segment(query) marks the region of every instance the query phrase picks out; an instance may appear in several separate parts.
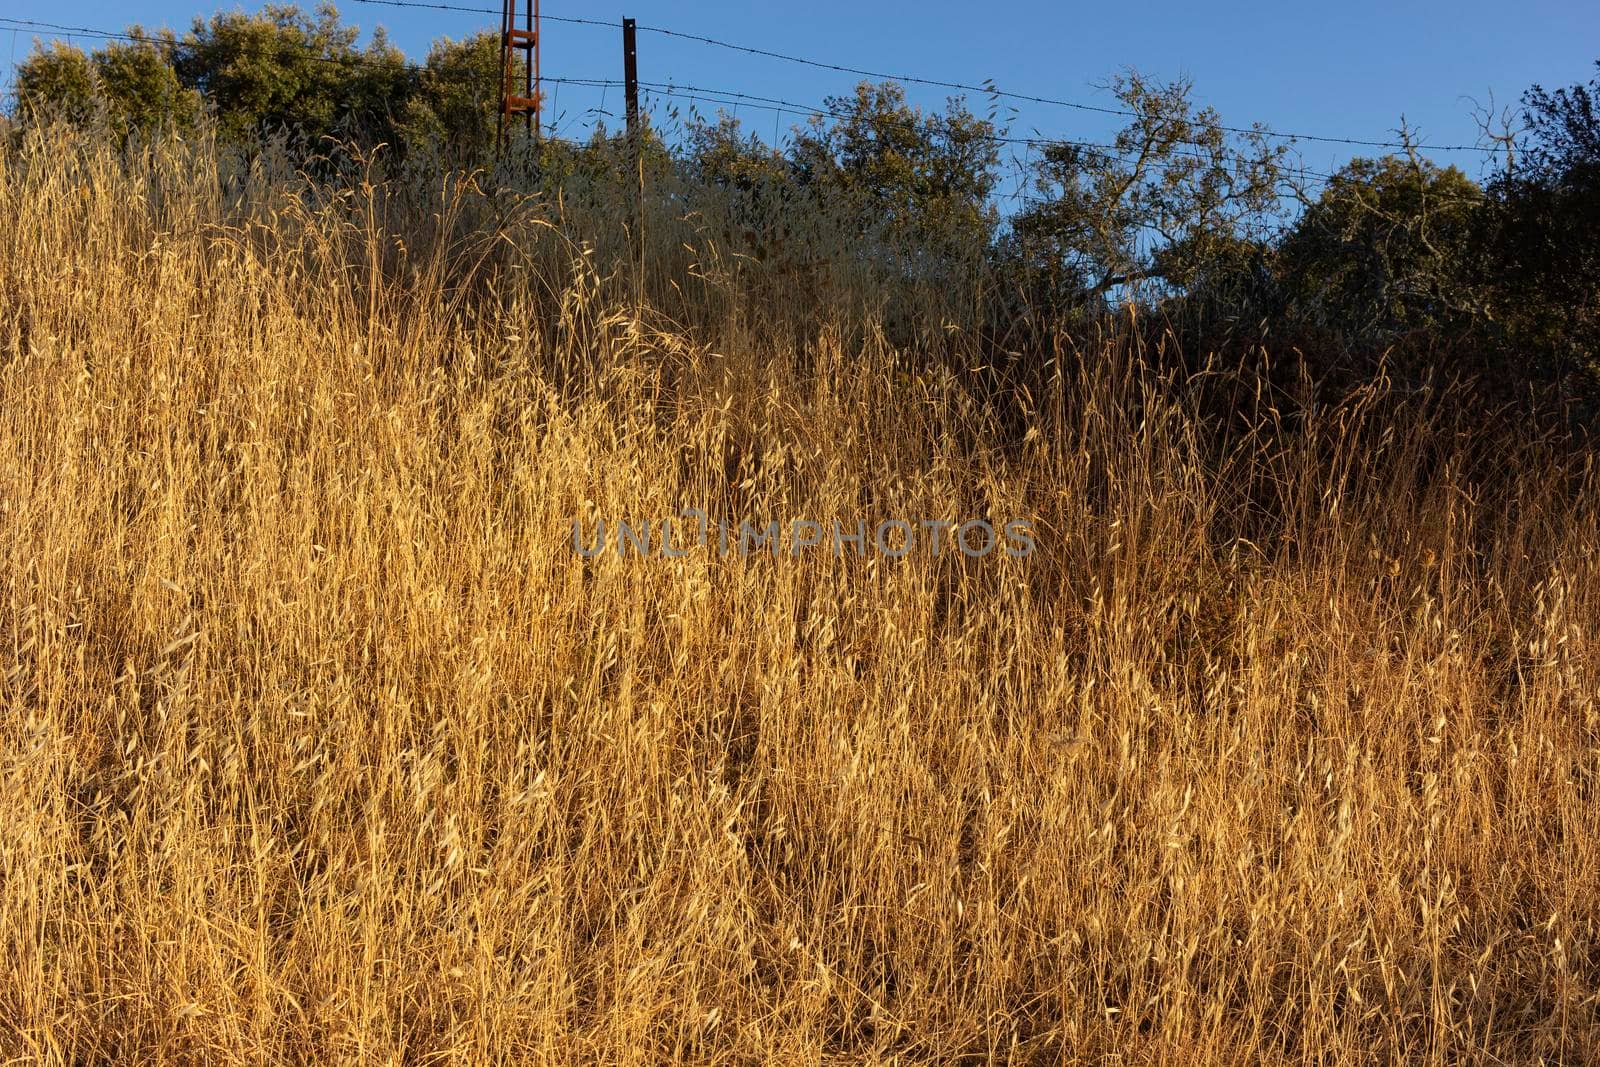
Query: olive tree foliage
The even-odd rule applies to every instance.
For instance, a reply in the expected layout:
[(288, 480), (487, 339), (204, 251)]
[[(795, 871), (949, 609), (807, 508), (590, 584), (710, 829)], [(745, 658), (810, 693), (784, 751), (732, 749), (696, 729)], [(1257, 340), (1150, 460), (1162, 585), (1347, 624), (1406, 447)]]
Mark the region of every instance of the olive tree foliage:
[(55, 41), (48, 49), (40, 44), (18, 68), (16, 90), (18, 116), (26, 123), (63, 120), (79, 125), (99, 120), (119, 142), (136, 130), (147, 131), (162, 127), (187, 128), (200, 116), (199, 94), (181, 84), (169, 60), (177, 45), (171, 34), (149, 36), (136, 26), (129, 28), (126, 41), (110, 41), (90, 54), (74, 46)]
[(26, 122), (39, 122), (59, 119), (75, 123), (87, 122), (96, 110), (99, 93), (92, 59), (82, 49), (57, 41), (47, 48), (37, 44), (33, 52), (16, 70), (16, 92), (19, 117)]
[(1303, 319), (1352, 340), (1372, 340), (1403, 331), (1422, 329), (1445, 331), (1467, 327), (1488, 315), (1481, 291), (1473, 283), (1476, 231), (1485, 202), (1483, 190), (1454, 166), (1440, 167), (1412, 152), (1375, 159), (1356, 158), (1327, 180), (1316, 197), (1307, 196), (1305, 209), (1279, 247), (1277, 269), (1288, 298)]
[(698, 192), (697, 199), (720, 210), (739, 250), (763, 259), (799, 251), (813, 245), (819, 254), (831, 238), (837, 248), (840, 234), (859, 232), (859, 211), (845, 210), (844, 197), (830, 197), (822, 183), (807, 180), (807, 173), (792, 152), (799, 139), (789, 143), (789, 153), (746, 130), (738, 119), (720, 110), (713, 118), (694, 113), (686, 116), (680, 166), (686, 188)]
[(697, 115), (688, 116), (681, 167), (687, 188), (701, 190), (703, 199), (713, 198), (720, 203), (728, 224), (740, 239), (744, 250), (760, 253), (788, 244), (796, 234), (796, 218), (814, 204), (803, 203), (801, 186), (793, 163), (777, 148), (746, 132), (736, 118), (720, 112), (713, 120)]
[(182, 83), (200, 92), (215, 108), (223, 134), (244, 137), (285, 129), (316, 135), (345, 135), (373, 141), (396, 142), (405, 104), (415, 90), (413, 74), (400, 51), (389, 44), (382, 29), (375, 31), (365, 48), (358, 48), (359, 28), (341, 24), (336, 8), (323, 3), (312, 16), (291, 5), (269, 4), (253, 15), (237, 11), (215, 14), (209, 22), (197, 19), (176, 50), (174, 66)]
[(1484, 280), (1493, 297), (1497, 315), (1515, 346), (1540, 353), (1561, 368), (1600, 377), (1600, 76), (1591, 81), (1551, 91), (1536, 85), (1522, 97), (1522, 132), (1515, 146), (1514, 164), (1488, 185), (1492, 204), (1483, 244), (1490, 269)]
[(828, 98), (824, 112), (791, 129), (780, 145), (764, 142), (727, 114), (686, 116), (677, 162), (686, 208), (709, 225), (736, 262), (756, 261), (795, 290), (833, 278), (830, 300), (879, 295), (887, 320), (904, 319), (908, 300), (928, 300), (931, 293), (956, 293), (963, 287), (947, 284), (985, 265), (1000, 221), (992, 196), (997, 183), (1000, 136), (992, 120), (974, 115), (960, 98), (948, 100), (943, 110), (915, 107), (897, 84), (861, 82), (850, 95)]
[(827, 98), (826, 111), (796, 131), (788, 154), (796, 182), (852, 218), (861, 236), (875, 239), (881, 250), (960, 259), (983, 253), (990, 243), (1000, 219), (990, 199), (998, 181), (999, 143), (994, 121), (972, 114), (961, 97), (948, 100), (944, 111), (928, 113), (908, 103), (904, 89), (895, 83), (861, 82), (851, 96)]
[(483, 42), (435, 45), (436, 68), (417, 70), (379, 29), (360, 47), (358, 28), (342, 24), (334, 7), (324, 4), (311, 15), (292, 5), (269, 4), (256, 13), (226, 12), (195, 21), (184, 35), (148, 36), (136, 27), (89, 55), (71, 45), (40, 46), (18, 67), (16, 116), (25, 124), (64, 120), (79, 125), (102, 120), (119, 136), (136, 129), (192, 125), (208, 107), (223, 138), (243, 144), (286, 131), (313, 142), (324, 136), (399, 146), (409, 134), (417, 138), (444, 129), (465, 138), (483, 139), (482, 110), (492, 107), (497, 57), (485, 63)]
[(788, 195), (798, 185), (796, 171), (791, 161), (776, 147), (745, 131), (737, 118), (720, 111), (714, 119), (691, 114), (686, 122), (682, 169), (690, 182), (747, 195), (759, 201), (764, 193), (773, 198)]
[(500, 45), (497, 33), (484, 31), (458, 41), (443, 37), (433, 43), (422, 69), (417, 73), (415, 90), (407, 97), (401, 117), (401, 140), (413, 150), (427, 145), (437, 149), (449, 162), (470, 163), (480, 159), (495, 137), (498, 115), (500, 84)]
[(1013, 221), (1009, 250), (1042, 279), (1054, 296), (1069, 300), (1073, 294), (1097, 298), (1119, 288), (1178, 292), (1195, 283), (1217, 254), (1233, 255), (1244, 244), (1264, 239), (1274, 229), (1288, 171), (1288, 148), (1256, 128), (1242, 134), (1226, 131), (1214, 109), (1194, 106), (1187, 78), (1161, 84), (1129, 70), (1108, 83), (1129, 120), (1107, 145), (1060, 141), (1044, 145), (1033, 170), (1034, 197)]

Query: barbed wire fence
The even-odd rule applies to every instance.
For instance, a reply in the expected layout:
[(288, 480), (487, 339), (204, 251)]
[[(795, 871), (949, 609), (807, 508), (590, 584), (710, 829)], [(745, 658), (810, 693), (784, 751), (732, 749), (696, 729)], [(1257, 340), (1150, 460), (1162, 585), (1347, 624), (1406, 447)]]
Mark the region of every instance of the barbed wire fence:
[[(637, 24), (637, 31), (860, 78), (943, 89), (987, 98), (1124, 118), (1142, 118), (1133, 110), (1004, 89), (991, 80), (973, 82), (870, 69), (738, 43), (669, 27)], [(1016, 183), (999, 199), (1016, 202), (1027, 199), (1028, 161), (1052, 146), (1072, 147), (1101, 162), (1138, 163), (1158, 171), (1214, 161), (1214, 156), (1190, 150), (1210, 146), (1192, 137), (1173, 139), (1185, 147), (1156, 162), (1130, 160), (1115, 144), (1061, 135), (1017, 136), (991, 124), (989, 129), (971, 134), (1009, 152)], [(817, 105), (740, 90), (667, 81), (637, 83), (651, 106), (661, 101), (727, 109), (772, 113), (774, 126), (771, 148), (781, 148), (781, 121), (786, 116), (804, 124), (850, 117), (831, 102)], [(1412, 152), (1467, 152), (1491, 155), (1501, 149), (1498, 145), (1433, 144), (1274, 129), (1260, 124), (1243, 127), (1191, 116), (1190, 125), (1209, 131), (1281, 141), (1288, 145), (1301, 142)], [(16, 84), (15, 44), (20, 33), (34, 30), (100, 41), (128, 43), (176, 52), (188, 46), (178, 38), (0, 15), (0, 30), (11, 29), (13, 53), (7, 92), (14, 95)], [(328, 56), (308, 48), (276, 47), (238, 50), (239, 54), (287, 57), (292, 50), (301, 58), (345, 67), (371, 62), (437, 79), (480, 79), (479, 72), (408, 62), (356, 52)], [(562, 137), (562, 129), (577, 121), (592, 131), (612, 115), (605, 108), (606, 93), (626, 86), (621, 79), (550, 75), (540, 78), (555, 87), (570, 86), (601, 89), (600, 105), (566, 118), (554, 110), (549, 136), (576, 145), (578, 137)], [(500, 9), (415, 0), (353, 0), (369, 6), (434, 10), (477, 15), (497, 15)], [(620, 22), (587, 17), (540, 14), (544, 21), (616, 31)], [(1337, 176), (1301, 165), (1290, 167), (1295, 180), (1308, 187), (1325, 185)], [(938, 132), (937, 123), (899, 120), (879, 115), (879, 121), (922, 134)]]

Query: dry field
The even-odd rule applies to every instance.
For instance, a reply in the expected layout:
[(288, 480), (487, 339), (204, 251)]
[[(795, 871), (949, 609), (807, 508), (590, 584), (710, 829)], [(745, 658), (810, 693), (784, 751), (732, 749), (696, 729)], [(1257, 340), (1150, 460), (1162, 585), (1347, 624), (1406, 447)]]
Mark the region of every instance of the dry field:
[[(1464, 410), (1454, 389), (1373, 380), (1316, 403), (1245, 365), (1182, 373), (1127, 336), (1039, 352), (1026, 386), (959, 366), (974, 291), (880, 307), (847, 274), (743, 258), (712, 240), (717, 220), (656, 202), (645, 223), (643, 271), (616, 269), (625, 214), (597, 197), (517, 202), (445, 180), (318, 186), (268, 162), (231, 173), (204, 144), (166, 144), (122, 157), (51, 134), (0, 156), (0, 1063), (1596, 1063), (1600, 1053), (1600, 475), (1561, 435)], [(581, 559), (572, 548), (572, 520), (657, 520), (689, 506), (737, 519), (1030, 518), (1039, 547), (1031, 558), (844, 555)]]

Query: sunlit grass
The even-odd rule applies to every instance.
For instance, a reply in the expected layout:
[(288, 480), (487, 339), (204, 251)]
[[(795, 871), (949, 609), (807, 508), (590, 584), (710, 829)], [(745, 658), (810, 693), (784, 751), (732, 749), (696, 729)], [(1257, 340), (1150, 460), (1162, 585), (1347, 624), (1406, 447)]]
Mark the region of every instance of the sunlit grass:
[[(762, 260), (717, 245), (715, 217), (652, 208), (643, 282), (624, 276), (626, 203), (494, 199), (461, 181), (320, 188), (267, 166), (234, 183), (200, 144), (114, 154), (43, 135), (0, 163), (0, 1054), (40, 1062), (743, 1062), (1592, 1062), (1598, 1058), (1600, 503), (1593, 467), (1557, 436), (1467, 414), (1450, 388), (1402, 392), (1381, 379), (1312, 406), (1246, 366), (1178, 374), (1126, 338), (1039, 354), (1027, 387), (985, 393), (943, 353), (896, 348), (849, 276)], [(579, 559), (571, 521), (657, 520), (690, 506), (736, 521), (1029, 518), (1039, 546), (1029, 559), (850, 555)], [(966, 336), (953, 311), (911, 301), (909, 336)]]

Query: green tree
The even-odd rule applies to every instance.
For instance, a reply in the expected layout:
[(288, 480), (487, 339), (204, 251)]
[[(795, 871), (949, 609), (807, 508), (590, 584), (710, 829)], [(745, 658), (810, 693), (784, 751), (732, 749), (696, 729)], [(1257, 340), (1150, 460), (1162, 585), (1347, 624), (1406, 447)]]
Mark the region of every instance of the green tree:
[(293, 6), (269, 4), (256, 14), (230, 13), (214, 15), (209, 23), (198, 19), (177, 50), (175, 67), (182, 84), (201, 93), (216, 110), (224, 134), (247, 139), (267, 130), (290, 129), (315, 137), (331, 133), (392, 142), (397, 140), (397, 118), (405, 113), (415, 82), (402, 54), (378, 31), (365, 49), (357, 49), (358, 29), (341, 25), (332, 5), (320, 5), (314, 18)]
[(88, 121), (96, 111), (97, 87), (94, 66), (89, 56), (77, 47), (56, 41), (47, 49), (36, 44), (34, 51), (19, 65), (16, 76), (16, 91), (19, 115), (24, 122), (33, 123), (58, 119), (78, 124)]
[(999, 220), (989, 198), (997, 182), (998, 151), (994, 124), (971, 113), (960, 98), (948, 100), (946, 112), (927, 114), (909, 105), (900, 85), (861, 83), (851, 97), (826, 100), (835, 122), (817, 118), (797, 136), (791, 154), (797, 177), (823, 199), (847, 205), (863, 232), (876, 232), (914, 248), (958, 255), (987, 249)]
[(1472, 285), (1475, 227), (1485, 200), (1481, 189), (1454, 166), (1442, 168), (1413, 154), (1353, 160), (1328, 181), (1280, 245), (1278, 271), (1295, 310), (1310, 321), (1353, 339), (1371, 340), (1407, 329), (1436, 329), (1469, 324), (1485, 314), (1480, 292)]
[(156, 39), (147, 38), (137, 26), (128, 31), (134, 43), (112, 43), (94, 53), (94, 63), (99, 92), (105, 104), (113, 132), (121, 137), (136, 129), (147, 130), (163, 127), (186, 128), (193, 126), (201, 111), (201, 100), (198, 93), (181, 85), (169, 60), (176, 45), (170, 33)]
[(193, 125), (201, 111), (199, 95), (181, 86), (168, 59), (176, 45), (170, 34), (152, 38), (135, 25), (127, 30), (128, 42), (110, 42), (90, 55), (75, 47), (56, 42), (47, 50), (39, 47), (18, 68), (19, 115), (27, 122), (60, 119), (79, 125), (103, 120), (108, 131), (121, 142), (130, 132), (167, 126), (185, 128)]
[(746, 134), (737, 119), (721, 113), (714, 122), (691, 117), (687, 125), (681, 165), (686, 187), (718, 202), (732, 231), (726, 238), (739, 237), (741, 251), (765, 259), (785, 248), (795, 252), (796, 237), (803, 235), (799, 244), (814, 247), (819, 244), (817, 226), (820, 216), (814, 195), (797, 182), (795, 169), (782, 153), (753, 135)]
[(1556, 370), (1580, 368), (1600, 375), (1600, 82), (1600, 78), (1551, 92), (1535, 85), (1523, 98), (1524, 133), (1516, 166), (1490, 184), (1493, 207), (1486, 226), (1486, 284), (1493, 288), (1495, 308), (1514, 348), (1541, 354), (1554, 361)]
[(692, 118), (686, 125), (685, 162), (689, 179), (708, 185), (747, 192), (792, 184), (794, 175), (790, 165), (776, 148), (766, 145), (755, 135), (745, 133), (738, 119), (720, 113), (715, 121), (706, 121)]
[(1218, 256), (1258, 240), (1271, 229), (1280, 201), (1287, 148), (1272, 143), (1260, 129), (1237, 135), (1224, 130), (1214, 109), (1194, 107), (1188, 80), (1159, 85), (1132, 71), (1114, 79), (1109, 86), (1132, 118), (1107, 146), (1060, 142), (1045, 147), (1034, 169), (1037, 198), (1013, 220), (1011, 247), (1033, 273), (1045, 275), (1052, 294), (1099, 296), (1117, 288), (1155, 284), (1165, 291), (1181, 291), (1196, 281)]
[(492, 147), (496, 128), (500, 86), (500, 46), (497, 33), (482, 32), (457, 41), (444, 37), (433, 44), (419, 77), (417, 91), (409, 102), (404, 121), (404, 138), (410, 146), (437, 145), (452, 162), (469, 163), (481, 159)]

